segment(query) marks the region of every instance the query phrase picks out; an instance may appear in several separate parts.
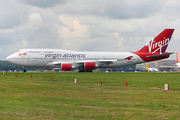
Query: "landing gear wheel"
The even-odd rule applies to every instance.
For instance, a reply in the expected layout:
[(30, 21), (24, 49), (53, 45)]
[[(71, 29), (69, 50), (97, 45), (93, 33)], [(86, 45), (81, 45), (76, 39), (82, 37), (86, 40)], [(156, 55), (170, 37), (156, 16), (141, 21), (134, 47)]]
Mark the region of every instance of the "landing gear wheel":
[(23, 69), (23, 72), (26, 72), (26, 69)]
[(80, 70), (77, 72), (85, 72), (85, 70)]
[(86, 72), (94, 72), (91, 70), (86, 70)]

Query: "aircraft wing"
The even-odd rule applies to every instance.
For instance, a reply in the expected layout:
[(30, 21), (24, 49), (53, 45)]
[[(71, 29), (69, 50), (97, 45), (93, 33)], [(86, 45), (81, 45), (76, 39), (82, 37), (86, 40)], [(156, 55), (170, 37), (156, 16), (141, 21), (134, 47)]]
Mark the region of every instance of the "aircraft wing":
[(159, 58), (164, 57), (168, 55), (175, 53), (173, 51), (172, 53), (168, 53), (155, 55), (145, 56), (148, 58)]
[(57, 61), (55, 62), (51, 62), (46, 65), (61, 65), (62, 62), (61, 61)]
[(76, 63), (80, 63), (81, 65), (81, 63), (90, 62), (95, 62), (107, 64), (110, 64), (116, 61), (119, 61), (117, 60), (83, 60), (81, 61), (76, 61)]
[(76, 61), (77, 64), (81, 64), (87, 62), (96, 62), (98, 60), (79, 60), (81, 61)]
[(111, 64), (116, 61), (119, 61), (117, 60), (98, 60), (99, 63), (110, 64)]
[[(86, 62), (95, 62), (107, 64), (111, 64), (116, 61), (119, 61), (117, 60), (79, 60), (81, 61), (76, 61), (77, 64), (82, 64)], [(51, 62), (46, 65), (61, 65), (62, 61), (57, 61), (55, 62)]]

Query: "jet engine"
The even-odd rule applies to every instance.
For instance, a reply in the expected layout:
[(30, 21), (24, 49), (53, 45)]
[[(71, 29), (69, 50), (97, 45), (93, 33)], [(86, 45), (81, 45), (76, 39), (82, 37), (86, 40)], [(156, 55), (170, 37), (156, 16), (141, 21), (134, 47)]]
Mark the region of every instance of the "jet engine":
[(85, 62), (84, 65), (84, 69), (89, 70), (95, 69), (95, 68), (99, 66), (93, 62)]
[(73, 64), (67, 64), (63, 63), (65, 64), (61, 64), (61, 69), (64, 71), (69, 71), (75, 68), (75, 67), (71, 65)]

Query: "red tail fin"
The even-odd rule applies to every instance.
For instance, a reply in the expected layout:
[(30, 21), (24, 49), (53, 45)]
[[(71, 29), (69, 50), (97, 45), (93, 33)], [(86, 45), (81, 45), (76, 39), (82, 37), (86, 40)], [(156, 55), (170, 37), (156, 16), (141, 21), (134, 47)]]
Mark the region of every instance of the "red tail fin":
[(180, 63), (180, 61), (177, 51), (176, 53), (177, 63)]
[(154, 54), (152, 53), (158, 53), (162, 54), (160, 53), (165, 52), (167, 47), (169, 43), (174, 30), (175, 29), (166, 29), (163, 31), (153, 39), (149, 42), (142, 48), (138, 51), (136, 52), (146, 52)]

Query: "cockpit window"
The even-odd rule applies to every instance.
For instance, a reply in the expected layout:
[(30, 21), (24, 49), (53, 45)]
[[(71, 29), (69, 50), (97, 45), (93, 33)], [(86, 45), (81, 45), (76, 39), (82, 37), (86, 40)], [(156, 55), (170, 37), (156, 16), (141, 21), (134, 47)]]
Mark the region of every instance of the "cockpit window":
[(24, 53), (28, 53), (28, 51), (27, 50), (23, 50), (21, 49), (17, 52)]

